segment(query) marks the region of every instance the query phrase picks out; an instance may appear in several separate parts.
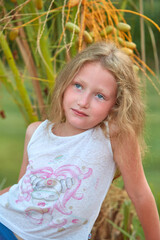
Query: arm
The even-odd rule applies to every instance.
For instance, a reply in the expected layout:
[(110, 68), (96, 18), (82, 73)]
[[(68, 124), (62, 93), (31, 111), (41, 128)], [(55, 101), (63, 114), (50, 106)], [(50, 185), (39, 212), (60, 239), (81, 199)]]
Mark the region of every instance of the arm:
[(143, 167), (141, 161), (141, 156), (138, 142), (136, 137), (127, 136), (123, 141), (121, 151), (118, 147), (118, 143), (116, 142), (116, 138), (112, 138), (112, 144), (114, 159), (118, 166), (121, 172), (124, 182), (126, 190), (135, 207), (138, 216), (142, 226), (146, 240), (156, 240), (160, 239), (160, 226), (158, 213), (155, 201), (151, 191), (144, 174)]
[(8, 187), (2, 190), (0, 190), (0, 195), (1, 195), (9, 191), (10, 187)]
[[(31, 123), (27, 128), (25, 137), (24, 146), (23, 160), (22, 163), (19, 176), (18, 181), (22, 178), (26, 171), (27, 166), (28, 164), (28, 160), (27, 147), (29, 142), (31, 138), (31, 137), (36, 129), (40, 124), (42, 122), (33, 122), (35, 123)], [(8, 187), (0, 191), (0, 195), (1, 195), (6, 192), (9, 191), (9, 190), (11, 186), (9, 187)]]

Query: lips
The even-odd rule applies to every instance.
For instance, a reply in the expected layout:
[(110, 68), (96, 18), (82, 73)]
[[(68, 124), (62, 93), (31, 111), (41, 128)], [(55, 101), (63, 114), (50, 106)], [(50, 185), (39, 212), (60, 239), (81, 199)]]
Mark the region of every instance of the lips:
[(78, 116), (85, 117), (89, 116), (83, 112), (76, 109), (72, 109), (72, 111)]

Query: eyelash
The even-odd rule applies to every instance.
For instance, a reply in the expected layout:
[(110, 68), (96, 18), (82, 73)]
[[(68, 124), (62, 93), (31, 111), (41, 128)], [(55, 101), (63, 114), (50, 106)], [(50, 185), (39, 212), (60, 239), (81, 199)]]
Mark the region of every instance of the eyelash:
[(96, 95), (98, 99), (103, 100), (105, 100), (105, 97), (101, 94), (99, 93)]
[(82, 89), (82, 88), (81, 84), (77, 83), (75, 83), (74, 86), (78, 89)]

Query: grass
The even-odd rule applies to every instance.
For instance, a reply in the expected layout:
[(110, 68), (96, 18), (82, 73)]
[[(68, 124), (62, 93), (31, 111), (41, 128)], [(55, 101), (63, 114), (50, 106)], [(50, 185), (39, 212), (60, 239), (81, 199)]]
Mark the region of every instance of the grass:
[[(16, 183), (17, 181), (20, 168), (22, 161), (24, 140), (26, 127), (24, 120), (15, 104), (12, 100), (10, 96), (5, 90), (3, 86), (0, 86), (0, 110), (4, 110), (6, 114), (6, 118), (4, 119), (0, 118), (0, 174), (0, 184), (4, 178), (6, 180), (4, 188)], [(160, 193), (159, 184), (160, 162), (159, 164), (160, 156), (159, 144), (160, 132), (160, 98), (150, 83), (147, 83), (147, 108), (146, 135), (146, 141), (148, 145), (148, 152), (143, 162), (145, 173), (149, 184), (151, 188), (156, 199), (157, 205), (160, 212)]]
[(157, 205), (160, 214), (160, 193), (159, 184), (160, 164), (160, 150), (159, 146), (160, 130), (160, 97), (150, 83), (148, 83), (147, 90), (147, 104), (146, 125), (146, 140), (148, 147), (148, 153), (147, 153), (143, 163), (146, 176), (149, 184), (154, 195), (156, 199)]
[(0, 88), (0, 97), (1, 95), (0, 104), (0, 110), (4, 109), (6, 117), (5, 119), (0, 118), (0, 166), (1, 164), (0, 171), (0, 184), (4, 178), (5, 179), (6, 179), (4, 188), (5, 187), (6, 187), (16, 183), (17, 181), (22, 161), (23, 151), (24, 139), (26, 126), (22, 116), (21, 115), (16, 105), (12, 100), (10, 96), (1, 85)]

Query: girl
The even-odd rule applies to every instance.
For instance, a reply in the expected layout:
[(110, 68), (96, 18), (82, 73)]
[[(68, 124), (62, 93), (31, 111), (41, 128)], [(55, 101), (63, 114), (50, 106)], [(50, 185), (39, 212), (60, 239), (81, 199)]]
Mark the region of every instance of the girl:
[(123, 178), (126, 189), (134, 205), (143, 228), (146, 240), (160, 240), (160, 230), (159, 219), (155, 201), (145, 177), (141, 161), (142, 137), (144, 118), (144, 112), (137, 80), (131, 59), (113, 44), (101, 42), (92, 45), (81, 52), (71, 61), (66, 65), (57, 78), (51, 104), (49, 120), (30, 124), (27, 129), (24, 150), (24, 155), (18, 183), (9, 189), (5, 189), (0, 199), (0, 216), (1, 226), (17, 235), (17, 239), (34, 240), (54, 239), (59, 240), (87, 240), (93, 225), (98, 215), (103, 201), (113, 180), (117, 165)]

